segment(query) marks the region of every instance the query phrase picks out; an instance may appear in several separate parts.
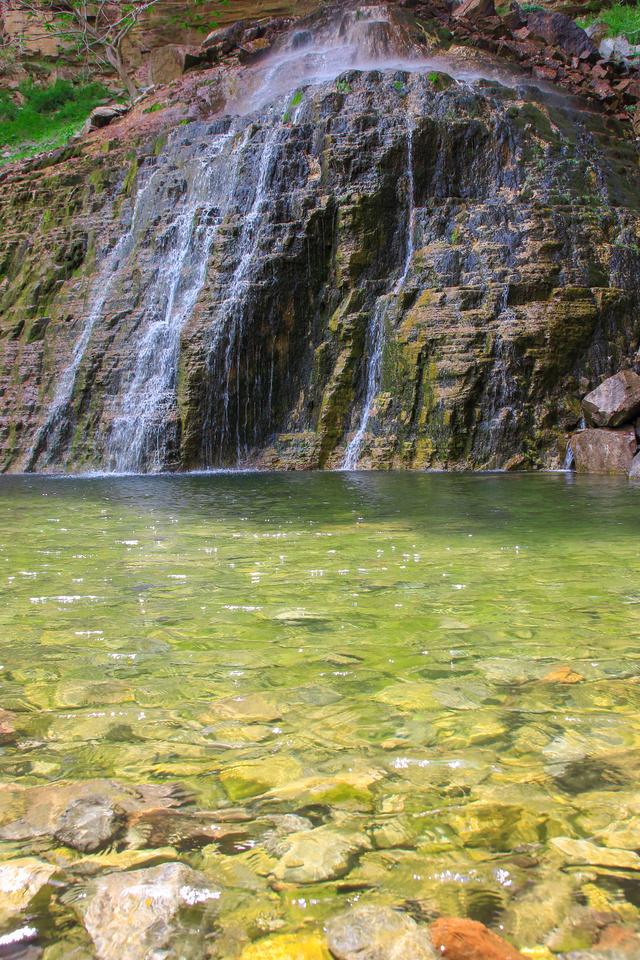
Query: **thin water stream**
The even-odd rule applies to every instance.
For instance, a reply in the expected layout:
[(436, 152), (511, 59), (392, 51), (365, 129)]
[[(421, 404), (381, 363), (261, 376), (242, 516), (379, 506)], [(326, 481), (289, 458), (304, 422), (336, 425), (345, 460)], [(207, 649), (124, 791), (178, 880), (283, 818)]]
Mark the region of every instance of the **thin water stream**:
[[(0, 478), (1, 703), (19, 732), (0, 748), (0, 861), (29, 856), (60, 865), (57, 907), (36, 904), (27, 918), (45, 943), (78, 937), (72, 906), (92, 871), (122, 869), (125, 864), (181, 860), (202, 871), (224, 889), (214, 957), (237, 958), (247, 942), (269, 934), (308, 931), (351, 902), (401, 905), (423, 919), (440, 913), (480, 918), (523, 948), (538, 945), (573, 911), (595, 902), (637, 926), (640, 890), (633, 860), (637, 842), (640, 692), (639, 491), (625, 481), (557, 475), (310, 474), (298, 476), (249, 474), (80, 480)], [(142, 837), (122, 834), (97, 860), (46, 834), (16, 841), (3, 832), (16, 816), (16, 789), (42, 787), (52, 810), (58, 808), (60, 784), (100, 779), (126, 784), (183, 785), (194, 810), (243, 809), (248, 818), (223, 840), (208, 839), (185, 822), (169, 836), (158, 826)], [(315, 833), (305, 852), (347, 843), (348, 856), (318, 861), (307, 853), (290, 876), (282, 865), (286, 828)], [(284, 814), (304, 819), (278, 821), (279, 843), (264, 818)]]

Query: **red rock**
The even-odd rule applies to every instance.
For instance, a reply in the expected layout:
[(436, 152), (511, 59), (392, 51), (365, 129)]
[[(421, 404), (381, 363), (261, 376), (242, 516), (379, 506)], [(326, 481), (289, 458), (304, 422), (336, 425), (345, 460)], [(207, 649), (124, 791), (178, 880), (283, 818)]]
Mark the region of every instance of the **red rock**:
[(615, 474), (628, 475), (637, 449), (637, 442), (634, 428), (630, 427), (616, 430), (604, 429), (587, 429), (574, 434), (571, 438), (570, 443), (578, 473)]
[(542, 678), (543, 682), (548, 683), (574, 684), (583, 681), (584, 677), (572, 669), (568, 666), (564, 665), (553, 669)]
[(15, 718), (10, 712), (0, 708), (0, 744), (5, 744), (14, 740), (16, 735)]
[(464, 17), (472, 20), (480, 18), (491, 17), (496, 15), (494, 0), (462, 0), (462, 3), (454, 10), (453, 14), (454, 18), (458, 19)]
[(431, 939), (436, 950), (445, 960), (524, 960), (524, 956), (506, 941), (492, 932), (483, 923), (461, 918), (441, 918), (431, 925), (430, 930)]

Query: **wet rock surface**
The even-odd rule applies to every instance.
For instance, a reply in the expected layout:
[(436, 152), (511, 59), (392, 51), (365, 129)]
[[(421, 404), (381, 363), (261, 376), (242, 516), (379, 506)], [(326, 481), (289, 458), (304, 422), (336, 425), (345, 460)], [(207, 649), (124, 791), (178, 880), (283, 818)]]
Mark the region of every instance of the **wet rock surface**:
[(467, 919), (442, 919), (435, 922), (430, 928), (430, 934), (437, 954), (453, 960), (523, 960), (523, 955), (504, 940), (481, 923)]
[(79, 908), (83, 923), (94, 944), (98, 960), (121, 960), (125, 956), (131, 960), (141, 960), (167, 953), (177, 955), (187, 960), (205, 957), (205, 946), (201, 933), (203, 914), (211, 911), (220, 894), (205, 878), (183, 864), (174, 863), (144, 870), (108, 875), (99, 879), (87, 888), (86, 899)]
[(388, 908), (362, 906), (353, 909), (329, 921), (325, 928), (327, 942), (332, 955), (337, 960), (403, 960), (409, 956), (417, 960), (434, 960), (437, 955), (425, 929), (421, 929), (410, 917)]

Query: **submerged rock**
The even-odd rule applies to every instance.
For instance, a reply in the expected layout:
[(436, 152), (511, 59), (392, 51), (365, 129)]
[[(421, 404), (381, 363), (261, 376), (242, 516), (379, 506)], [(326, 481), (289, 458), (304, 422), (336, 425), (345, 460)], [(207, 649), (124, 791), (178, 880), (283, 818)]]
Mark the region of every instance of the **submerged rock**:
[(129, 786), (110, 780), (90, 780), (78, 782), (52, 784), (28, 788), (17, 787), (0, 795), (0, 840), (27, 840), (45, 836), (55, 837), (59, 830), (72, 840), (74, 822), (81, 827), (81, 842), (91, 844), (91, 849), (99, 849), (92, 844), (97, 842), (101, 845), (116, 835), (119, 829), (121, 813), (127, 816), (145, 809), (161, 807), (170, 808), (181, 805), (184, 799), (181, 788), (175, 784)]
[(554, 837), (551, 842), (570, 864), (607, 867), (625, 870), (640, 871), (640, 857), (635, 851), (598, 846), (587, 840), (581, 840), (564, 837)]
[(588, 425), (596, 427), (617, 427), (634, 419), (640, 412), (640, 376), (631, 370), (624, 370), (607, 379), (594, 390), (585, 396), (582, 402), (582, 406)]
[(220, 898), (220, 891), (212, 887), (205, 877), (183, 864), (171, 863), (147, 869), (110, 874), (95, 881), (88, 887), (86, 901), (75, 901), (85, 927), (94, 944), (98, 960), (149, 960), (166, 956), (178, 956), (183, 960), (198, 960), (205, 957), (205, 934), (212, 924), (216, 901)]
[(221, 782), (230, 800), (235, 801), (242, 800), (263, 794), (272, 789), (296, 779), (300, 776), (302, 769), (299, 763), (291, 757), (280, 756), (246, 761), (225, 768), (220, 775)]
[(54, 836), (60, 842), (82, 852), (89, 853), (96, 852), (113, 842), (123, 831), (126, 820), (123, 812), (106, 799), (94, 797), (92, 798), (81, 798), (72, 802), (64, 811), (57, 822)]
[(491, 931), (483, 923), (463, 918), (441, 918), (430, 926), (430, 935), (438, 955), (450, 960), (524, 960), (524, 956), (517, 950), (500, 937)]
[(0, 745), (10, 743), (14, 741), (17, 735), (16, 724), (16, 716), (9, 711), (0, 708)]
[(321, 937), (313, 935), (289, 935), (288, 934), (268, 938), (245, 947), (239, 960), (331, 960), (326, 944)]
[(50, 883), (51, 879), (57, 871), (56, 867), (32, 857), (27, 857), (0, 864), (0, 924), (3, 925), (28, 909), (40, 894), (41, 898), (46, 890), (50, 896), (52, 890)]
[(274, 850), (280, 858), (273, 872), (277, 880), (293, 883), (308, 884), (339, 878), (347, 874), (360, 854), (371, 848), (371, 843), (364, 834), (341, 832), (329, 826), (324, 826), (312, 830), (292, 833)]
[(634, 428), (622, 428), (620, 429), (587, 429), (573, 435), (571, 439), (571, 446), (575, 460), (577, 473), (612, 474), (628, 475), (637, 449), (637, 441)]
[(413, 919), (388, 907), (371, 905), (356, 907), (330, 920), (325, 927), (326, 937), (332, 956), (339, 960), (410, 960), (436, 960), (437, 954), (425, 929), (419, 927)]

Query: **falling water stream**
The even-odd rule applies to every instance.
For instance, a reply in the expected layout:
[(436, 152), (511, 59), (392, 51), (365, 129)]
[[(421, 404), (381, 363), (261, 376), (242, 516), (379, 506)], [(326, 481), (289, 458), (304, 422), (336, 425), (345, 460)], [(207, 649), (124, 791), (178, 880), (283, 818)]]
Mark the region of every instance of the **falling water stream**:
[(408, 276), (415, 247), (415, 238), (416, 218), (413, 125), (409, 117), (407, 135), (407, 162), (406, 179), (407, 203), (405, 255), (401, 274), (396, 280), (390, 293), (378, 299), (372, 311), (367, 337), (369, 348), (369, 360), (367, 370), (367, 381), (365, 399), (358, 427), (347, 447), (341, 469), (352, 470), (358, 466), (362, 446), (372, 412), (373, 406), (381, 384), (386, 322), (391, 306), (396, 304), (404, 288)]

